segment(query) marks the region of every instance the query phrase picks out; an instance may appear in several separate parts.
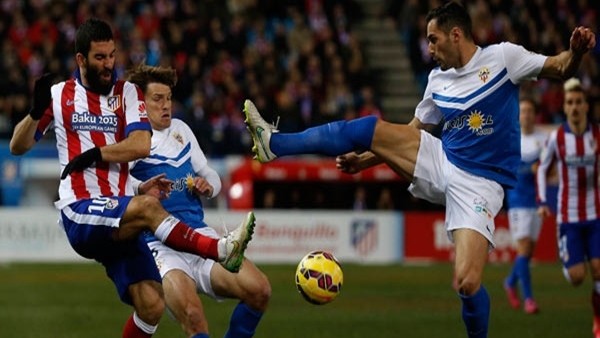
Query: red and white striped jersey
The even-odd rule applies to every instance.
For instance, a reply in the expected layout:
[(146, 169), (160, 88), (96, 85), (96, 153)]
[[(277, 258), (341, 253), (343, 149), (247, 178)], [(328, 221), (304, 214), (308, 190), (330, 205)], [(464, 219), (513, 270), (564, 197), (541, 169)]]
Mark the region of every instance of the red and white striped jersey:
[[(109, 95), (102, 95), (88, 90), (82, 85), (77, 72), (75, 77), (51, 87), (52, 102), (39, 122), (35, 137), (37, 142), (48, 130), (54, 128), (61, 172), (70, 160), (89, 149), (117, 143), (126, 138), (129, 133), (135, 130), (152, 130), (147, 118), (143, 94), (139, 88), (132, 83), (119, 80), (115, 82)], [(81, 172), (74, 172), (59, 183), (59, 199), (55, 204), (59, 209), (75, 201), (102, 196), (116, 196), (133, 195), (133, 189), (129, 179), (129, 170), (128, 163), (116, 163), (100, 162)]]
[(598, 186), (598, 176), (600, 129), (598, 125), (589, 125), (586, 131), (581, 135), (576, 135), (571, 132), (568, 124), (564, 123), (556, 130), (551, 133), (545, 148), (540, 157), (540, 164), (537, 174), (538, 199), (545, 203), (546, 189), (546, 179), (548, 170), (551, 164), (555, 162), (557, 166), (559, 178), (559, 186), (557, 202), (557, 223), (571, 223), (588, 221), (600, 218), (600, 198)]

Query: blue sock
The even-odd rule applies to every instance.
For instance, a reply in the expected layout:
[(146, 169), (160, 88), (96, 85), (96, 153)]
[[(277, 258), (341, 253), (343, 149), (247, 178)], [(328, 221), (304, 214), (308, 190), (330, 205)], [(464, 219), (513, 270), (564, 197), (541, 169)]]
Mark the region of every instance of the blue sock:
[(505, 280), (505, 284), (511, 287), (515, 287), (518, 281), (519, 276), (518, 271), (518, 257), (520, 257), (521, 256), (517, 256), (517, 257), (513, 263), (511, 271), (507, 278)]
[(515, 267), (516, 273), (521, 281), (521, 283), (524, 299), (533, 298), (532, 293), (531, 280), (530, 269), (529, 265), (530, 259), (525, 256), (518, 256), (515, 261)]
[(483, 285), (481, 285), (480, 289), (474, 294), (470, 296), (459, 294), (463, 304), (462, 309), (462, 317), (466, 327), (468, 336), (470, 338), (487, 338), (490, 309), (490, 300), (487, 292)]
[(262, 316), (262, 313), (256, 310), (250, 309), (245, 303), (239, 302), (235, 308), (230, 319), (229, 329), (223, 338), (244, 338), (253, 336), (260, 320)]
[(210, 338), (208, 334), (204, 333), (198, 333), (194, 335), (190, 338)]
[(356, 150), (369, 150), (371, 145), (372, 140), (377, 117), (373, 116), (369, 116), (348, 121), (344, 120), (329, 123), (307, 129), (299, 133), (276, 133), (272, 134), (270, 142), (270, 148), (273, 153), (278, 156), (305, 154), (319, 154), (331, 156), (341, 155)]

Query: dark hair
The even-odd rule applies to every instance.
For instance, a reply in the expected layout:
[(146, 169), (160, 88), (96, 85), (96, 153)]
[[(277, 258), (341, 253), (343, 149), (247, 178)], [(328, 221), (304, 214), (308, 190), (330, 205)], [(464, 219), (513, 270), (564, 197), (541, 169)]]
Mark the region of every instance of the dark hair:
[(177, 80), (177, 76), (176, 72), (173, 68), (155, 67), (142, 64), (132, 70), (128, 71), (128, 81), (132, 82), (141, 88), (143, 92), (145, 92), (149, 83), (160, 83), (168, 86), (172, 89), (176, 84)]
[(446, 33), (449, 33), (453, 27), (459, 27), (463, 32), (466, 39), (473, 40), (472, 29), (472, 21), (466, 9), (459, 3), (451, 1), (430, 11), (426, 17), (426, 21), (436, 20), (437, 26)]
[(113, 33), (109, 24), (99, 19), (94, 18), (90, 18), (83, 23), (77, 30), (75, 42), (75, 53), (80, 53), (87, 57), (91, 47), (91, 42), (105, 41), (109, 41), (113, 40)]

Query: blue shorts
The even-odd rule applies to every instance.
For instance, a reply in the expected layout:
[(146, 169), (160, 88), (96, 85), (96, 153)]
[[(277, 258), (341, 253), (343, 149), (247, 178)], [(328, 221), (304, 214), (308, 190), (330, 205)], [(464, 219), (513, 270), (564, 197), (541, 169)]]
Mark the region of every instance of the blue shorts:
[(558, 248), (559, 252), (559, 256), (565, 268), (569, 268), (574, 265), (596, 258), (600, 258), (600, 226), (600, 220), (575, 223), (561, 223), (559, 227)]
[(128, 290), (129, 285), (145, 280), (153, 280), (161, 283), (161, 278), (153, 257), (144, 239), (141, 234), (130, 240), (114, 240), (113, 233), (118, 228), (121, 219), (132, 197), (127, 195), (122, 197), (102, 197), (78, 201), (69, 205), (61, 210), (61, 218), (68, 240), (75, 251), (81, 256), (98, 261), (104, 266), (107, 274), (116, 286), (120, 298), (125, 304), (133, 305)]

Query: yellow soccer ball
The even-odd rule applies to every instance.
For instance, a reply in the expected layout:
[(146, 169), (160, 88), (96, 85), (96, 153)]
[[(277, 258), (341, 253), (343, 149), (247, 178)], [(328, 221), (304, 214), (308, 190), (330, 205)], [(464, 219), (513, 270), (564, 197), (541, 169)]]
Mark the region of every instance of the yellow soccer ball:
[(343, 274), (342, 269), (338, 261), (331, 253), (323, 251), (312, 251), (302, 258), (297, 267), (295, 277), (296, 286), (299, 292), (308, 302), (319, 305), (325, 304), (334, 300), (340, 293), (343, 283)]

